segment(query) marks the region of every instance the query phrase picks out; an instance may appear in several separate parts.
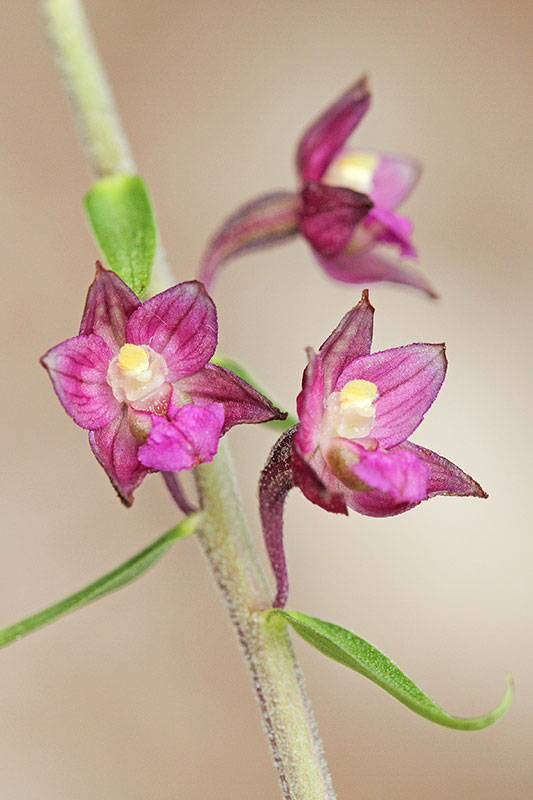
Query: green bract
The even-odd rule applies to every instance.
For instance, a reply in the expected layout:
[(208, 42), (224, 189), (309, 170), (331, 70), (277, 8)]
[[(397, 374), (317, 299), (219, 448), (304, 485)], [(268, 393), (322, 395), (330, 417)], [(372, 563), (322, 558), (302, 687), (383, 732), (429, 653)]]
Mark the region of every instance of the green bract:
[(189, 515), (175, 527), (161, 536), (156, 541), (116, 568), (77, 592), (57, 603), (0, 631), (0, 647), (3, 647), (20, 638), (71, 612), (92, 602), (103, 596), (121, 588), (139, 577), (159, 560), (175, 541), (196, 532), (201, 516), (201, 512)]
[(449, 715), (438, 706), (413, 683), (391, 660), (372, 645), (351, 631), (332, 623), (294, 611), (275, 609), (266, 612), (267, 619), (283, 617), (303, 639), (332, 659), (354, 670), (375, 683), (412, 710), (431, 721), (447, 727), (466, 731), (482, 729), (494, 723), (509, 707), (513, 694), (513, 681), (508, 677), (508, 685), (503, 699), (497, 707), (486, 715), (470, 718), (462, 718)]
[(139, 296), (143, 295), (148, 286), (155, 252), (157, 235), (154, 217), (148, 193), (143, 180), (137, 175), (119, 175), (102, 178), (96, 181), (84, 199), (84, 206), (93, 232), (108, 266)]

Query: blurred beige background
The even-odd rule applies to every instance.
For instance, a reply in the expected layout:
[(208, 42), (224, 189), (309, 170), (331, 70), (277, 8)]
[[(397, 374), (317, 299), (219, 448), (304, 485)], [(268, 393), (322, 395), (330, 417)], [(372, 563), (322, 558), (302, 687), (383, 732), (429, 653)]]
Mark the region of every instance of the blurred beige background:
[[(375, 800), (517, 800), (532, 797), (533, 623), (530, 336), (532, 273), (531, 43), (533, 8), (529, 2), (305, 0), (164, 2), (160, 0), (91, 0), (87, 5), (139, 165), (156, 202), (161, 233), (179, 279), (192, 278), (206, 238), (235, 205), (265, 190), (294, 186), (292, 152), (306, 123), (364, 70), (372, 75), (374, 106), (357, 133), (357, 143), (417, 155), (425, 164), (425, 176), (405, 210), (415, 221), (421, 266), (443, 295), (438, 303), (402, 288), (375, 287), (370, 296), (377, 309), (375, 345), (378, 349), (416, 341), (447, 341), (450, 369), (438, 401), (414, 439), (455, 460), (491, 493), (488, 502), (439, 498), (393, 520), (336, 519), (292, 495), (286, 514), (292, 606), (351, 627), (392, 656), (437, 702), (456, 715), (482, 714), (500, 700), (507, 670), (517, 680), (516, 700), (508, 716), (490, 730), (466, 735), (429, 724), (362, 679), (297, 642), (339, 797)], [(198, 547), (187, 540), (136, 584), (30, 637), (0, 653), (0, 797), (4, 800), (204, 800), (269, 800), (278, 797), (277, 783), (241, 656)], [(122, 508), (86, 445), (86, 435), (64, 415), (37, 360), (48, 347), (76, 332), (96, 253), (79, 204), (90, 181), (40, 25), (38, 3), (4, 0), (1, 87), (0, 205), (2, 261), (2, 512), (0, 624), (5, 625), (69, 593), (127, 557), (173, 523), (177, 515), (156, 476), (145, 481), (130, 512)], [(226, 271), (216, 289), (223, 350), (252, 367), (281, 402), (291, 406), (299, 387), (306, 345), (318, 346), (361, 291), (326, 282), (302, 241), (244, 258)], [(256, 428), (231, 432), (245, 505), (257, 538), (256, 477), (274, 437), (271, 431)]]

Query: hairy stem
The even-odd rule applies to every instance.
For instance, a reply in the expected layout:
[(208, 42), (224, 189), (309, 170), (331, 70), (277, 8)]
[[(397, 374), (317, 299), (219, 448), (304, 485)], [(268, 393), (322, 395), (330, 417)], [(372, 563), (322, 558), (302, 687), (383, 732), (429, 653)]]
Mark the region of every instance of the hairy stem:
[[(195, 471), (195, 478), (205, 515), (198, 536), (235, 628), (251, 675), (285, 800), (334, 800), (335, 796), (300, 669), (289, 639), (286, 623), (281, 619), (267, 622), (260, 613), (271, 606), (271, 596), (256, 554), (253, 550), (235, 486), (231, 461), (225, 447), (221, 445), (219, 454), (212, 463), (200, 465)], [(88, 27), (82, 4), (79, 0), (46, 0), (43, 4), (47, 30), (67, 92), (73, 106), (78, 129), (94, 178), (136, 171), (128, 143), (114, 105), (112, 94)], [(159, 247), (152, 274), (151, 293), (159, 291), (174, 283), (163, 250)]]

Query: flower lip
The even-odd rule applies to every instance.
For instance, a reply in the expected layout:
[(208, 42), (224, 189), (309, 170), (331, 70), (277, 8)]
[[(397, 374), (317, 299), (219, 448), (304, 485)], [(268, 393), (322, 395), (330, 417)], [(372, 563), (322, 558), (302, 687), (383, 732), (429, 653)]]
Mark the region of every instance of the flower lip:
[(107, 381), (113, 392), (114, 397), (120, 402), (133, 402), (145, 399), (149, 395), (164, 384), (169, 373), (164, 358), (147, 345), (136, 345), (127, 343), (121, 347), (120, 351), (110, 362), (107, 374)]

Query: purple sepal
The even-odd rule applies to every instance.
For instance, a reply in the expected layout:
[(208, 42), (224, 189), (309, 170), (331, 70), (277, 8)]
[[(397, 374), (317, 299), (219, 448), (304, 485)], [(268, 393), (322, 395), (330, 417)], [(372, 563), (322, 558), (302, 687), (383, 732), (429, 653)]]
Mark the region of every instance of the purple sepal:
[(187, 394), (195, 403), (202, 404), (217, 402), (223, 404), (225, 415), (222, 434), (237, 424), (244, 423), (260, 423), (275, 419), (285, 419), (287, 414), (276, 408), (270, 401), (251, 386), (232, 372), (220, 366), (212, 364), (208, 364), (193, 375), (182, 379), (175, 385), (178, 392)]
[(61, 343), (48, 351), (41, 359), (41, 363), (48, 372), (58, 397), (65, 410), (80, 427), (87, 429), (102, 428), (114, 419), (120, 412), (120, 403), (116, 400), (106, 379), (109, 362), (112, 356), (111, 350), (98, 335), (92, 334), (74, 337)]
[(341, 282), (353, 284), (368, 284), (376, 282), (389, 282), (407, 285), (423, 291), (434, 299), (438, 296), (431, 284), (424, 276), (413, 270), (390, 262), (378, 253), (368, 251), (342, 254), (334, 259), (327, 259), (317, 256), (321, 266), (330, 277)]
[(126, 322), (136, 308), (140, 305), (140, 301), (134, 293), (114, 272), (104, 269), (97, 260), (95, 279), (89, 288), (79, 331), (81, 335), (96, 334), (102, 338), (110, 348), (113, 353), (117, 352), (126, 340)]
[(216, 349), (217, 337), (217, 320), (215, 306), (202, 284), (196, 280), (179, 284), (149, 299), (136, 309), (127, 321), (126, 330), (126, 338), (129, 343), (140, 345), (149, 345), (155, 351), (163, 356), (168, 370), (168, 380), (172, 382), (196, 372), (208, 362)]
[(319, 350), (324, 370), (324, 392), (327, 397), (333, 390), (342, 371), (355, 359), (370, 353), (373, 331), (373, 323), (374, 307), (369, 303), (368, 291), (364, 289), (360, 302), (344, 316), (339, 324), (321, 346)]
[(243, 206), (226, 221), (212, 238), (202, 260), (199, 277), (206, 287), (210, 288), (223, 265), (231, 259), (249, 250), (263, 248), (277, 243), (297, 233), (298, 213), (300, 203), (299, 196), (292, 192), (283, 192), (279, 191), (260, 197)]
[(305, 459), (299, 451), (296, 442), (293, 449), (293, 473), (294, 485), (298, 487), (308, 500), (329, 512), (347, 515), (348, 511), (344, 497), (345, 488), (330, 471), (319, 452)]
[(398, 448), (413, 454), (420, 460), (424, 461), (429, 469), (427, 489), (427, 497), (433, 497), (439, 495), (464, 496), (472, 496), (486, 499), (488, 495), (474, 479), (449, 460), (426, 448), (421, 447), (411, 442), (406, 442)]
[(349, 364), (340, 376), (334, 389), (339, 392), (345, 384), (355, 379), (364, 379), (377, 385), (376, 415), (371, 437), (377, 440), (382, 448), (389, 449), (402, 442), (416, 429), (436, 397), (444, 379), (447, 365), (444, 344), (413, 344), (364, 356)]
[(359, 123), (370, 106), (370, 93), (368, 88), (366, 76), (363, 76), (322, 114), (304, 133), (299, 143), (296, 158), (298, 172), (303, 182), (319, 181), (334, 157), (340, 151), (347, 139)]
[(359, 461), (350, 467), (357, 477), (370, 487), (384, 492), (391, 496), (396, 503), (417, 503), (426, 498), (429, 473), (429, 466), (414, 453), (404, 449), (396, 448), (389, 452), (378, 449), (374, 451), (368, 451), (363, 447), (354, 442), (349, 443), (357, 452)]
[(346, 188), (317, 183), (308, 183), (303, 188), (301, 194), (302, 203), (299, 224), (300, 231), (319, 255), (326, 258), (332, 258), (343, 252), (351, 238), (355, 227), (369, 212), (373, 204), (367, 195)]
[(259, 506), (266, 549), (276, 581), (277, 588), (273, 606), (283, 608), (287, 601), (289, 586), (286, 559), (283, 544), (283, 509), (288, 492), (293, 488), (292, 457), (294, 427), (282, 434), (270, 452), (267, 462), (261, 473), (259, 480)]
[(302, 389), (297, 398), (296, 404), (299, 423), (295, 436), (295, 440), (302, 453), (308, 453), (314, 450), (318, 443), (320, 423), (324, 412), (324, 374), (322, 358), (310, 348), (307, 349), (308, 363), (303, 373), (302, 384)]
[(217, 451), (224, 421), (224, 409), (220, 402), (202, 406), (188, 404), (180, 408), (170, 404), (168, 411), (168, 419), (157, 415), (152, 415), (152, 427), (146, 442), (139, 447), (138, 456), (140, 462), (146, 466), (156, 470), (177, 471), (194, 467), (201, 463), (212, 461)]
[(95, 456), (108, 475), (122, 502), (128, 507), (133, 504), (133, 492), (140, 484), (150, 470), (138, 461), (138, 453), (139, 443), (131, 433), (128, 418), (128, 410), (125, 406), (121, 413), (110, 423), (106, 427), (95, 430), (89, 431), (89, 442)]

